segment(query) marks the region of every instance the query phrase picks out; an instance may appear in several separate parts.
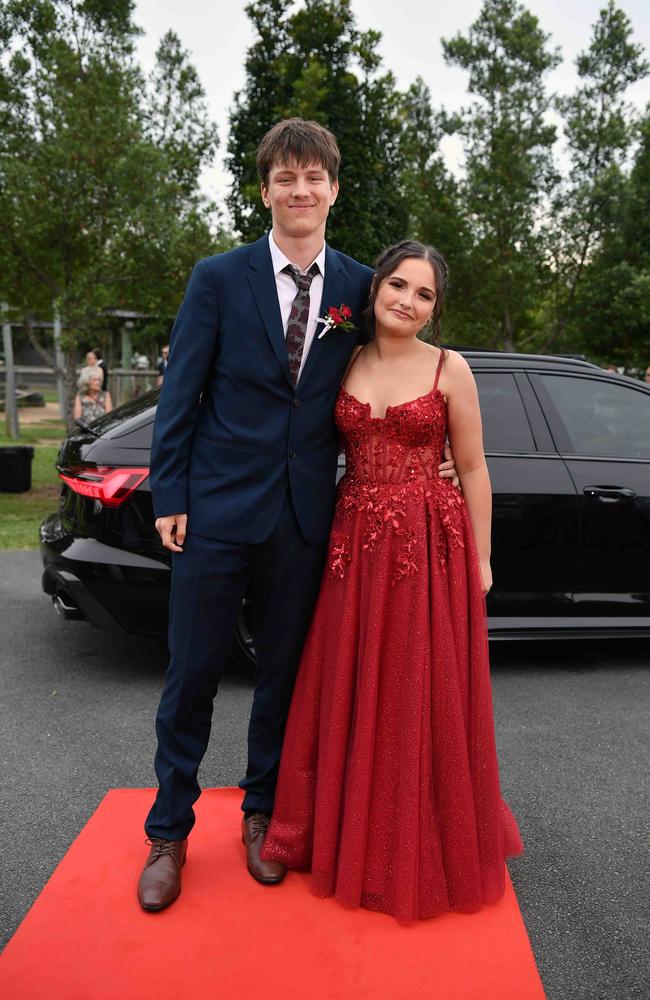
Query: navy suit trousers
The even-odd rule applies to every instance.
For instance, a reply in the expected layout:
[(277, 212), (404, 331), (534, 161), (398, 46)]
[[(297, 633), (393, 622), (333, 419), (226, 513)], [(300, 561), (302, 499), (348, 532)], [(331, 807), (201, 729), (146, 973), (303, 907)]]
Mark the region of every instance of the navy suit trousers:
[(257, 659), (256, 684), (249, 726), (247, 775), (240, 785), (245, 792), (242, 809), (272, 812), (283, 735), (300, 656), (319, 587), (328, 543), (307, 543), (300, 532), (288, 493), (275, 527), (266, 541), (256, 544), (230, 543), (188, 533), (182, 552), (173, 555), (169, 640), (170, 662), (156, 721), (158, 748), (154, 761), (160, 789), (144, 826), (149, 837), (177, 840), (186, 837), (194, 824), (193, 805), (201, 792), (196, 774), (209, 742), (213, 704), (241, 601), (250, 588), (253, 600), (253, 635)]

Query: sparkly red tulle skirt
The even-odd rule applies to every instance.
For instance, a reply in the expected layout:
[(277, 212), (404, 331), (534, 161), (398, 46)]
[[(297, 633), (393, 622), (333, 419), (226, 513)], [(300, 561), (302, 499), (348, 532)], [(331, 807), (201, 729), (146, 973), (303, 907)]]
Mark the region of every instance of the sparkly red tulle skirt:
[(463, 499), (447, 480), (396, 486), (343, 481), (332, 530), (328, 561), (300, 667), (286, 731), (274, 812), (262, 857), (285, 862), (290, 869), (310, 871), (314, 895), (335, 895), (343, 905), (385, 911), (404, 923), (450, 911), (472, 912), (500, 899), (504, 892), (506, 857), (524, 851), (517, 824), (501, 794), (495, 742), (484, 601), (472, 531)]

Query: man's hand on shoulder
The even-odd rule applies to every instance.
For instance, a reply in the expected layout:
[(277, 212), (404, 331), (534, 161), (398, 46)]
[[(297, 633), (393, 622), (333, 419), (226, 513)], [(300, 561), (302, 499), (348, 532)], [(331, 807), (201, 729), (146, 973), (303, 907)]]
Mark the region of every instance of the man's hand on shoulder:
[(182, 546), (185, 540), (187, 529), (187, 513), (170, 515), (157, 518), (155, 522), (155, 526), (161, 538), (164, 547), (173, 552), (183, 552)]

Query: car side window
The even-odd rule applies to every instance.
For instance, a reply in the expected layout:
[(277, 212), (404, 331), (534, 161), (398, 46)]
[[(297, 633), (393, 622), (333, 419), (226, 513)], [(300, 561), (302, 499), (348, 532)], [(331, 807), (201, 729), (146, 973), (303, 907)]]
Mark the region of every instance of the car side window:
[(601, 457), (650, 459), (650, 396), (634, 387), (599, 379), (543, 374), (542, 380), (562, 420), (574, 453), (578, 455)]
[(518, 452), (527, 453), (535, 450), (535, 442), (529, 424), (526, 412), (513, 375), (507, 372), (501, 373), (473, 372), (478, 389), (483, 429), (484, 446), (485, 452)]

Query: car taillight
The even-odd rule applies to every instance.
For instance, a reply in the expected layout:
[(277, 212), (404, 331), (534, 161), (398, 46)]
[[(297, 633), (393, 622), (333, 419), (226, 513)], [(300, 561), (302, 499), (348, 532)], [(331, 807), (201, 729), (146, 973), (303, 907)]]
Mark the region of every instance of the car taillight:
[(59, 472), (60, 477), (75, 493), (99, 500), (105, 507), (119, 507), (149, 475), (149, 468), (122, 468), (99, 466)]

